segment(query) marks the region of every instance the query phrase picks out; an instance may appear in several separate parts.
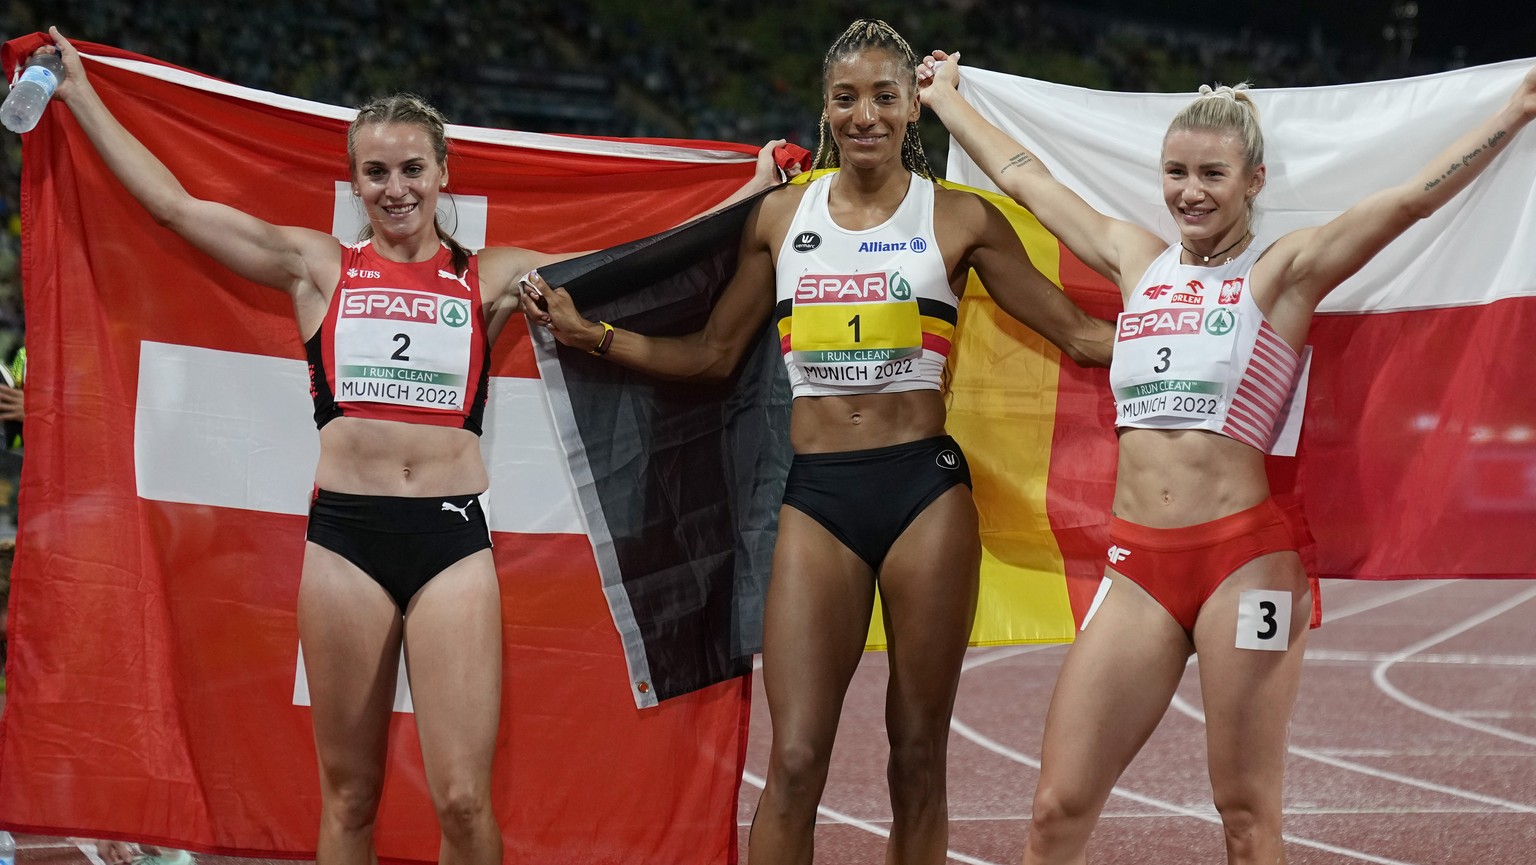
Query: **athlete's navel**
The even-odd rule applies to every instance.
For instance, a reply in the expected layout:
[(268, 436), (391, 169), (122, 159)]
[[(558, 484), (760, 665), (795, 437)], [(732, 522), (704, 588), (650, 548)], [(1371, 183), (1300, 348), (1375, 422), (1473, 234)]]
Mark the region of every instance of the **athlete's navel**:
[(850, 416), (850, 422), (855, 425), (861, 424), (861, 414), (858, 412), (853, 412)]

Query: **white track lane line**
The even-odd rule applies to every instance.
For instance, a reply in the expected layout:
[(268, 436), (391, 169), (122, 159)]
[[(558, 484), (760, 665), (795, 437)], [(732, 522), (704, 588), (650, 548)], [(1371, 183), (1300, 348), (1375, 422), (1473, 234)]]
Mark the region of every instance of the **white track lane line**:
[(1372, 677), (1377, 687), (1397, 702), (1442, 721), (1531, 746), (1536, 746), (1536, 738), (1492, 725), (1473, 720), (1431, 705), (1406, 694), (1388, 681), (1387, 674), (1392, 666), (1418, 653), (1458, 635), (1498, 616), (1536, 597), (1536, 587), (1511, 598), (1436, 634), (1402, 649), (1375, 667)]
[[(882, 826), (865, 821), (823, 805), (818, 805), (817, 813), (835, 822), (844, 824), (870, 833), (883, 838), (889, 838), (890, 831)], [(952, 850), (946, 850), (947, 859), (964, 863), (968, 865), (1001, 865)], [(766, 779), (749, 771), (743, 770), (742, 781), (761, 790), (765, 787)], [(753, 668), (756, 673), (761, 670), (762, 662), (760, 655), (754, 658)], [(1024, 649), (1042, 648), (1031, 646)]]
[[(1287, 751), (1293, 755), (1356, 773), (1521, 813), (1536, 813), (1536, 806), (1515, 802), (1484, 794), (1380, 769), (1311, 750), (1287, 745)], [(1327, 618), (1327, 624), (1387, 605), (1432, 589), (1454, 584), (1454, 581), (1437, 581), (1427, 586), (1418, 586), (1385, 594), (1364, 602), (1350, 606)], [(1205, 724), (1205, 714), (1176, 693), (1171, 707), (1200, 723)], [(1386, 656), (1389, 663), (1403, 660), (1404, 652), (1400, 651)], [(1189, 663), (1193, 667), (1199, 656), (1192, 656)], [(1315, 657), (1310, 650), (1306, 657)], [(1439, 639), (1421, 648), (1427, 648)]]
[[(1115, 795), (1174, 814), (1220, 825), (1220, 817), (1212, 810), (1200, 810), (1142, 794), (1117, 785), (1110, 791)], [(956, 717), (951, 722), (951, 729), (972, 742), (998, 755), (1038, 770), (1041, 766), (1038, 760), (1008, 747), (978, 732)], [(1378, 865), (1415, 865), (1413, 864), (1282, 832), (1282, 838), (1285, 842), (1323, 851)], [(1018, 654), (1001, 652), (965, 663), (964, 669), (968, 670)]]

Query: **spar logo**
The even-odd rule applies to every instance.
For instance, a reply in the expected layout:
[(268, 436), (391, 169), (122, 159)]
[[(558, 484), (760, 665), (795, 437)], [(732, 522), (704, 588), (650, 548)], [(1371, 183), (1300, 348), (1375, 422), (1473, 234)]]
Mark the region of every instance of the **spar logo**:
[(470, 321), (470, 308), (465, 301), (442, 297), (434, 294), (390, 289), (349, 290), (344, 293), (341, 314), (346, 317), (434, 324), (441, 322), (451, 327), (461, 327)]
[[(1200, 310), (1169, 308), (1136, 313), (1122, 313), (1119, 318), (1117, 339), (1124, 340), (1155, 336), (1159, 337), (1197, 335), (1201, 332), (1203, 317)], [(1228, 312), (1225, 310), (1213, 310), (1213, 312)]]
[[(885, 301), (890, 290), (890, 283), (885, 273), (866, 273), (862, 274), (807, 274), (801, 277), (795, 287), (794, 303), (799, 304), (880, 302)], [(898, 273), (899, 289), (910, 295), (910, 288)]]
[(1221, 336), (1231, 332), (1235, 325), (1235, 316), (1230, 310), (1218, 307), (1209, 311), (1205, 321), (1205, 329), (1213, 335)]
[(909, 282), (897, 272), (891, 275), (891, 294), (896, 300), (903, 301), (911, 300), (912, 295), (912, 290)]
[(457, 328), (469, 323), (469, 308), (465, 301), (443, 298), (439, 310), (439, 314), (441, 321), (451, 327)]
[(1171, 284), (1164, 284), (1162, 285), (1155, 285), (1148, 288), (1143, 292), (1144, 296), (1151, 300), (1157, 300), (1174, 288)]
[(1203, 304), (1202, 293), (1205, 286), (1198, 280), (1190, 280), (1186, 285), (1185, 290), (1174, 294), (1170, 301), (1174, 303), (1192, 305), (1199, 305)]
[(374, 270), (363, 270), (354, 267), (347, 270), (347, 276), (351, 279), (356, 279), (360, 277), (368, 279), (377, 279), (381, 278), (381, 272)]
[(1240, 299), (1244, 283), (1244, 278), (1224, 279), (1218, 299), (1219, 304), (1228, 305), (1237, 304)]
[(821, 243), (821, 238), (816, 232), (806, 231), (798, 234), (793, 242), (793, 248), (798, 252), (802, 253), (811, 251), (819, 247)]

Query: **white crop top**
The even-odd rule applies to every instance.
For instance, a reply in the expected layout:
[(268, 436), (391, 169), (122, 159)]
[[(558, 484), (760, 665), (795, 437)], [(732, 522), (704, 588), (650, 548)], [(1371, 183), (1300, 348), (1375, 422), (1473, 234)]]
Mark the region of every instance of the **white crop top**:
[(1251, 296), (1251, 271), (1263, 248), (1257, 242), (1241, 255), (1218, 267), (1196, 267), (1180, 263), (1180, 245), (1173, 245), (1150, 265), (1119, 316), (1110, 380), (1116, 406), (1116, 427), (1210, 430), (1268, 452), (1290, 399), (1301, 357), (1273, 329)]
[(838, 227), (828, 213), (828, 195), (835, 174), (811, 181), (793, 218), (777, 260), (775, 320), (794, 397), (940, 389), (957, 319), (957, 304), (934, 233), (934, 183), (912, 176), (904, 199), (890, 219), (877, 227), (856, 231)]

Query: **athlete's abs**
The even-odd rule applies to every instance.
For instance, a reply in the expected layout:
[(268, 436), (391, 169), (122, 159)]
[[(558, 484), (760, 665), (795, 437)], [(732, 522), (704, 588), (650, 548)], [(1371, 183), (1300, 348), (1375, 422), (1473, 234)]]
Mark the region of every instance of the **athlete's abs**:
[(334, 492), (369, 495), (414, 496), (454, 495), (481, 492), (489, 486), (478, 437), (468, 430), (362, 418), (338, 417), (320, 430), (321, 449), (316, 474), (317, 486)]
[(1120, 429), (1118, 459), (1113, 514), (1146, 527), (1167, 528), (1194, 525), (1244, 510), (1264, 500), (1269, 494), (1263, 454), (1254, 448), (1218, 433), (1199, 430)]
[(819, 453), (861, 450), (920, 440), (944, 434), (945, 406), (941, 392), (933, 389), (881, 394), (853, 394), (842, 396), (801, 397), (794, 400), (791, 419), (791, 443), (796, 453)]

